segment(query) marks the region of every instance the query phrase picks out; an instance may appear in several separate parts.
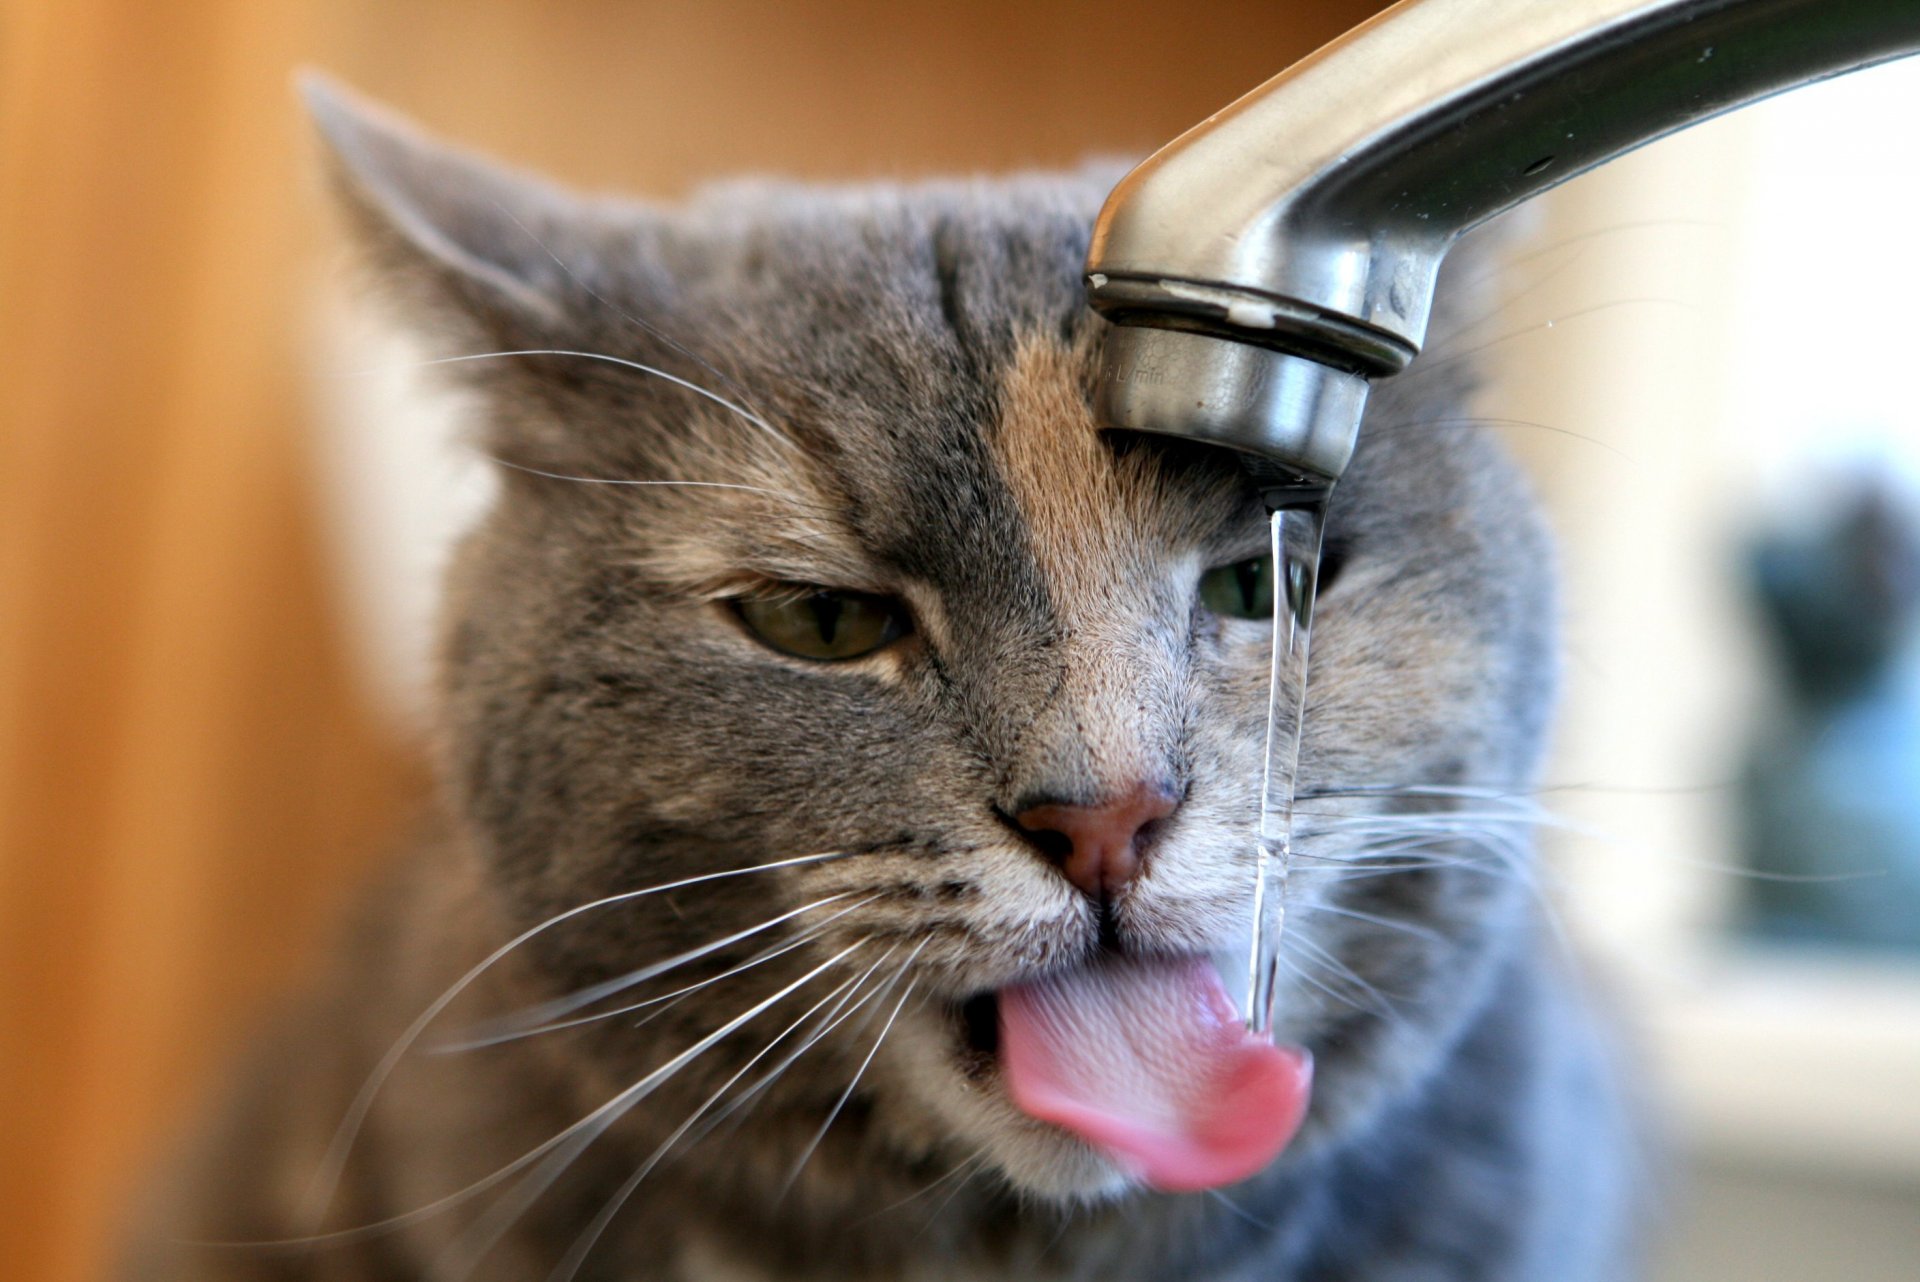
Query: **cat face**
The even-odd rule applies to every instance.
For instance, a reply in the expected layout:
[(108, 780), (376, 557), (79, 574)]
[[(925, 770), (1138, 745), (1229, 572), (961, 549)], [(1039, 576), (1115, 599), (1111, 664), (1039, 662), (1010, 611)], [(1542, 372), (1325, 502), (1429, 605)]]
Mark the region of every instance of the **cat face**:
[[(373, 264), (475, 390), (476, 442), (503, 465), (500, 501), (458, 555), (445, 612), (441, 705), (448, 804), (484, 859), (503, 914), (519, 928), (634, 888), (772, 865), (578, 916), (525, 949), (539, 979), (557, 996), (732, 939), (626, 995), (661, 999), (643, 1029), (609, 1019), (573, 1034), (581, 1081), (630, 1081), (740, 1019), (633, 1113), (640, 1134), (665, 1136), (715, 1098), (714, 1115), (766, 1078), (738, 1119), (757, 1143), (708, 1157), (772, 1189), (799, 1164), (821, 1189), (974, 1161), (1023, 1193), (1067, 1200), (1119, 1196), (1137, 1185), (1124, 1163), (1013, 1106), (1000, 1064), (995, 1006), (1008, 987), (1113, 956), (1218, 959), (1229, 976), (1245, 966), (1271, 625), (1201, 589), (1207, 574), (1260, 563), (1268, 532), (1258, 496), (1233, 458), (1170, 440), (1102, 433), (1088, 408), (1105, 323), (1086, 312), (1079, 279), (1089, 228), (1116, 171), (910, 187), (716, 189), (673, 211), (578, 199), (447, 151), (325, 95), (315, 108), (339, 156), (339, 184)], [(1288, 1162), (1368, 1120), (1445, 1044), (1487, 970), (1519, 900), (1519, 832), (1459, 789), (1522, 785), (1534, 766), (1550, 684), (1546, 557), (1531, 511), (1501, 459), (1460, 419), (1458, 367), (1379, 388), (1353, 467), (1335, 492), (1305, 721), (1276, 1034), (1317, 1057), (1315, 1100)], [(1091, 880), (1076, 866), (1073, 816), (1117, 811), (1127, 875)]]

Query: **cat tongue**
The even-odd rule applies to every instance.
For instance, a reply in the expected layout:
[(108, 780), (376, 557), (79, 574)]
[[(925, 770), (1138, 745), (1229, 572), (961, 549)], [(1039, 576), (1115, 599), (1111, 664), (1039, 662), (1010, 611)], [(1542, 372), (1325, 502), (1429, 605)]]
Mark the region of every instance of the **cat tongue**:
[(1198, 959), (1109, 959), (1078, 970), (1005, 989), (999, 994), (1002, 1067), (1011, 1098), (1023, 1112), (1078, 1135), (1157, 1188), (1175, 1192), (1213, 1188), (1245, 1178), (1266, 1166), (1291, 1139), (1305, 1113), (1311, 1082), (1311, 1059), (1303, 1049), (1278, 1047), (1246, 1031), (1213, 966)]

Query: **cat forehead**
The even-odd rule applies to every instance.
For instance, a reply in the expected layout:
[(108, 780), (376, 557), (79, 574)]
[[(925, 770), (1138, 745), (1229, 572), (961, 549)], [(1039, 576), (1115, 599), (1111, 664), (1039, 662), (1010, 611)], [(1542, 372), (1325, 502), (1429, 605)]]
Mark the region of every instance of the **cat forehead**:
[(733, 476), (752, 488), (700, 491), (702, 519), (644, 520), (638, 538), (670, 581), (705, 595), (726, 595), (758, 579), (882, 591), (928, 586), (958, 605), (1051, 627), (1069, 616), (1086, 621), (1166, 582), (1170, 569), (1259, 526), (1245, 518), (1252, 494), (1228, 459), (1174, 459), (1149, 442), (1115, 439), (1098, 428), (1086, 391), (1098, 335), (1032, 331), (1013, 337), (1001, 362), (919, 369), (909, 388), (865, 389), (857, 381), (792, 425), (793, 448), (733, 427)]
[(746, 383), (797, 446), (789, 455), (736, 420), (724, 430), (756, 482), (796, 493), (795, 527), (810, 530), (820, 560), (861, 554), (887, 562), (908, 577), (955, 585), (1019, 589), (1024, 575), (1070, 591), (1091, 590), (1096, 570), (1136, 565), (1207, 535), (1238, 508), (1244, 487), (1225, 463), (1171, 469), (1162, 451), (1102, 435), (1090, 407), (1091, 378), (1105, 324), (1085, 308), (1079, 273), (1094, 198), (1033, 180), (1009, 193), (1002, 184), (870, 197), (812, 195), (727, 224), (706, 253), (729, 256), (732, 265), (708, 266), (703, 288), (729, 292), (716, 342), (747, 363)]

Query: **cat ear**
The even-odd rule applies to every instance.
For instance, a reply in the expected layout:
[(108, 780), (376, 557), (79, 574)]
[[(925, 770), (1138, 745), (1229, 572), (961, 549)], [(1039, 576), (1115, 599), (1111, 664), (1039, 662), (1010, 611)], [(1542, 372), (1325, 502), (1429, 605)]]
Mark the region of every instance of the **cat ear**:
[(572, 283), (553, 248), (575, 237), (582, 220), (582, 202), (556, 187), (436, 141), (409, 122), (310, 71), (299, 76), (298, 87), (329, 152), (329, 176), (360, 245), (384, 283), (397, 287), (404, 300), (426, 310), (422, 319), (479, 331), (471, 336), (505, 344), (530, 344), (562, 327)]

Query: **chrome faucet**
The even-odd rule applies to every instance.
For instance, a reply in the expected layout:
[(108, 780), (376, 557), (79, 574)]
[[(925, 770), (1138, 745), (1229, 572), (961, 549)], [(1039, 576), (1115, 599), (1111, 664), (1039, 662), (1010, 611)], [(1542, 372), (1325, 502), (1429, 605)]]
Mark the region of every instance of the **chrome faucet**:
[(1085, 272), (1089, 304), (1116, 325), (1109, 335), (1094, 408), (1103, 425), (1186, 437), (1248, 452), (1262, 469), (1325, 485), (1339, 476), (1353, 452), (1370, 381), (1402, 371), (1421, 349), (1440, 263), (1459, 234), (1542, 191), (1657, 137), (1785, 89), (1920, 51), (1920, 0), (1405, 0), (1226, 107), (1145, 160), (1113, 190), (1097, 222)]

